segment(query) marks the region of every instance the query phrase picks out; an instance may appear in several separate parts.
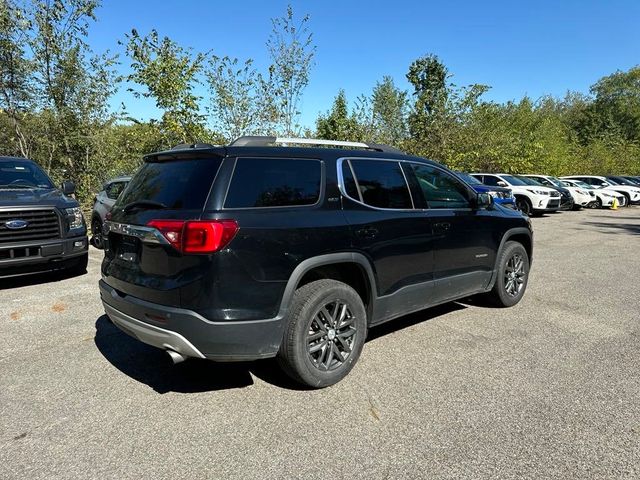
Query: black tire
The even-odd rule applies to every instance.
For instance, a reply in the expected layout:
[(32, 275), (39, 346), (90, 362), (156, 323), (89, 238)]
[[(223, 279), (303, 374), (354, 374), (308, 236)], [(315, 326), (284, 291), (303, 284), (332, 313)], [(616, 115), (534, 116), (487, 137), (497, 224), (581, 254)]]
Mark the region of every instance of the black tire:
[[(498, 263), (497, 276), (493, 289), (488, 295), (488, 299), (494, 306), (501, 307), (510, 307), (518, 303), (524, 295), (528, 283), (529, 271), (529, 258), (525, 248), (520, 243), (513, 241), (507, 241), (500, 255)], [(520, 257), (522, 261), (522, 276), (508, 270), (514, 268), (513, 259)], [(508, 281), (513, 279), (513, 284)], [(515, 284), (515, 290), (512, 288)]]
[(96, 248), (100, 249), (104, 249), (104, 243), (102, 231), (102, 221), (98, 218), (94, 218), (92, 221), (92, 228), (91, 226), (92, 234), (92, 243)]
[(630, 207), (631, 205), (631, 198), (629, 194), (622, 192), (622, 194), (625, 198), (626, 201), (625, 206), (626, 207)]
[(595, 205), (596, 206), (592, 208), (601, 209), (603, 208), (603, 203), (600, 197), (597, 197)]
[[(279, 364), (286, 374), (297, 382), (315, 388), (327, 387), (340, 381), (349, 373), (357, 361), (363, 348), (367, 332), (367, 324), (366, 311), (361, 298), (353, 288), (336, 280), (323, 279), (302, 286), (295, 292), (292, 300), (288, 322), (285, 328), (283, 339), (277, 358)], [(343, 304), (347, 309), (342, 309)]]
[(531, 216), (533, 210), (532, 205), (529, 199), (525, 197), (521, 197), (520, 196), (516, 197), (516, 207), (528, 216)]

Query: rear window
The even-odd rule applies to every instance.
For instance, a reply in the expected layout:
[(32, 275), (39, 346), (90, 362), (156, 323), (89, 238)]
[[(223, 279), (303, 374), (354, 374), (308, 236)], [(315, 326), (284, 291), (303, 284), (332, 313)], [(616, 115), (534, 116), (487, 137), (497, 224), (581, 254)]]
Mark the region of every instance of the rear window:
[(279, 207), (312, 205), (318, 202), (320, 194), (321, 178), (321, 164), (320, 160), (294, 159), (238, 158), (225, 202), (225, 208)]
[(142, 200), (147, 200), (162, 203), (169, 209), (202, 209), (209, 193), (212, 183), (221, 164), (221, 158), (202, 158), (171, 161), (151, 162), (145, 163), (132, 179), (127, 187), (119, 198), (118, 203), (123, 205)]

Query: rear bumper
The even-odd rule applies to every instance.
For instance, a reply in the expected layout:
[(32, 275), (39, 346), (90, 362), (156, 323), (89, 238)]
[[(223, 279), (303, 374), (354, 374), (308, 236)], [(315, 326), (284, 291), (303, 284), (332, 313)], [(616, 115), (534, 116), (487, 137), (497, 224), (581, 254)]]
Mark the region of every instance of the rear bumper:
[(190, 310), (156, 304), (119, 292), (101, 280), (99, 284), (100, 292), (105, 311), (112, 321), (127, 334), (147, 344), (166, 350), (174, 350), (186, 357), (205, 358), (218, 361), (245, 361), (273, 357), (278, 353), (282, 337), (284, 321), (278, 317), (272, 319), (240, 321), (209, 320)]
[(32, 241), (0, 245), (0, 277), (42, 272), (63, 269), (74, 265), (73, 260), (88, 253), (88, 239), (86, 235), (64, 239), (57, 239), (42, 241)]

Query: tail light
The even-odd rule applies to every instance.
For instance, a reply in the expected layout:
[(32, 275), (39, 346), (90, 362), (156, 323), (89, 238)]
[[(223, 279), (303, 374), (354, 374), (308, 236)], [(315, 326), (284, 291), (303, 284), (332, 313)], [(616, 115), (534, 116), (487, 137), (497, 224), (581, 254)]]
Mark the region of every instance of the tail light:
[(200, 220), (196, 221), (170, 220), (162, 220), (150, 220), (146, 225), (157, 229), (172, 246), (183, 253), (190, 254), (200, 254), (213, 253), (222, 249), (231, 241), (237, 232), (239, 227), (235, 220)]

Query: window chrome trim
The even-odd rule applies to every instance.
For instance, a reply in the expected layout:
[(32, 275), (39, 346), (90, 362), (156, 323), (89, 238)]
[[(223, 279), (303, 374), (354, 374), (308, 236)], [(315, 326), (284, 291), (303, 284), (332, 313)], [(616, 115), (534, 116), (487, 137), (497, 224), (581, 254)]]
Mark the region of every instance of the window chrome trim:
[[(411, 190), (401, 165), (404, 160), (369, 157), (363, 157), (358, 156), (354, 157), (341, 157), (336, 160), (338, 185), (340, 192), (343, 196), (355, 202), (368, 208), (381, 211), (398, 212), (419, 212), (424, 210), (415, 208), (411, 194)], [(400, 209), (376, 207), (355, 199), (348, 195), (347, 195), (342, 172), (342, 164), (347, 161), (357, 185), (359, 196), (361, 196), (361, 192), (359, 188), (359, 184), (355, 172), (352, 167), (350, 160), (367, 160), (387, 162), (392, 162), (397, 164), (401, 171), (413, 206), (411, 209)]]

